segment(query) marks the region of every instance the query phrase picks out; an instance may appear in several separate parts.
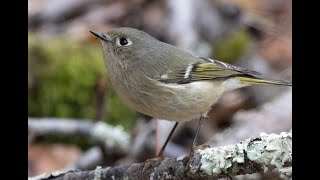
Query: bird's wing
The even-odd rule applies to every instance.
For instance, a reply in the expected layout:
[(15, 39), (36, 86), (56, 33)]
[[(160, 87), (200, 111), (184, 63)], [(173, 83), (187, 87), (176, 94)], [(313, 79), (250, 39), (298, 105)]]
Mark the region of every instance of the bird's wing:
[(257, 72), (233, 65), (216, 60), (210, 59), (211, 58), (198, 57), (205, 61), (203, 61), (195, 62), (188, 65), (184, 68), (173, 72), (167, 72), (166, 74), (162, 75), (160, 80), (161, 82), (170, 83), (180, 83), (180, 84), (203, 80), (208, 80), (220, 78), (226, 78), (240, 76), (245, 77), (249, 77), (258, 78), (261, 74)]

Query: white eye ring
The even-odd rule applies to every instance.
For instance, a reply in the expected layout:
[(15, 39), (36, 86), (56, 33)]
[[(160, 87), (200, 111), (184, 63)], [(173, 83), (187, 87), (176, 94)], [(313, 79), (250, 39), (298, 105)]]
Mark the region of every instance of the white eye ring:
[(123, 37), (119, 38), (116, 39), (116, 44), (119, 46), (128, 46), (132, 44), (132, 42), (129, 38)]

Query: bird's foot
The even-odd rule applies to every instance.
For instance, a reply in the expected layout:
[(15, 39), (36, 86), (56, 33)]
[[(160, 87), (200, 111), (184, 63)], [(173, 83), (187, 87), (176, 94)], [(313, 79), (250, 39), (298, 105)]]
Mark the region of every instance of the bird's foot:
[(144, 163), (143, 171), (141, 172), (144, 172), (149, 169), (156, 164), (159, 163), (164, 159), (166, 158), (164, 156), (159, 154), (159, 155), (151, 159), (147, 159)]
[(195, 146), (195, 145), (192, 146), (189, 154), (189, 161), (187, 165), (188, 169), (190, 166), (190, 165), (194, 159), (193, 157), (196, 151), (199, 150), (207, 148), (211, 147), (210, 146), (206, 144), (202, 144), (204, 145)]
[(194, 145), (192, 146), (189, 154), (189, 157), (192, 158), (195, 152), (200, 149), (200, 150), (211, 147), (207, 144), (203, 144), (198, 146)]

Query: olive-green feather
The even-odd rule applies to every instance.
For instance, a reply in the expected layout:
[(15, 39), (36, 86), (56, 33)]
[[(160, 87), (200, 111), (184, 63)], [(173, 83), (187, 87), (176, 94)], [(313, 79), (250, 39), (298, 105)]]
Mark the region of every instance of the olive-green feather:
[(260, 79), (249, 77), (238, 77), (238, 78), (240, 81), (240, 83), (247, 84), (255, 84), (272, 85), (279, 85), (288, 86), (292, 86), (292, 82), (281, 80), (274, 80)]
[[(166, 78), (159, 80), (167, 83), (187, 83), (204, 80), (211, 80), (219, 78), (223, 78), (225, 79), (235, 77), (239, 79), (240, 83), (249, 84), (283, 85), (287, 86), (291, 86), (292, 84), (291, 82), (279, 80), (272, 80), (262, 77), (261, 73), (244, 68), (219, 61), (207, 58), (200, 57), (199, 62), (194, 63), (190, 64), (186, 67), (175, 72), (170, 72), (166, 74)], [(200, 60), (206, 60), (205, 61)]]

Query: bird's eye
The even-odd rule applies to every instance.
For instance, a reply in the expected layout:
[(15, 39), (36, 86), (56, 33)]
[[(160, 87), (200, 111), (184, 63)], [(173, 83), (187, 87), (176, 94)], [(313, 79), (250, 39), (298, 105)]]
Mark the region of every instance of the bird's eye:
[(128, 46), (132, 44), (132, 43), (129, 38), (122, 37), (118, 39), (117, 44), (121, 46)]
[(125, 38), (120, 38), (119, 42), (120, 44), (120, 45), (124, 46), (128, 44), (128, 40)]

